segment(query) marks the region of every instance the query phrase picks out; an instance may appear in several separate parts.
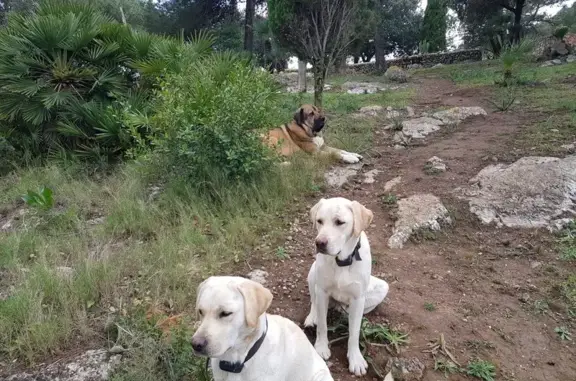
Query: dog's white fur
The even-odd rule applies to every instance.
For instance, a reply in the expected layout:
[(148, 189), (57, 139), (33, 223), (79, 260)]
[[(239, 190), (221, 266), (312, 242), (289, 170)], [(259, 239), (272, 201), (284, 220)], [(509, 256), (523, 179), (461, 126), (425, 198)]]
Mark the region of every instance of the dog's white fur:
[(338, 158), (343, 162), (349, 164), (357, 163), (364, 158), (359, 154), (327, 146), (322, 136), (317, 136), (312, 139), (320, 151), (325, 151), (330, 153), (334, 155)]
[[(193, 338), (207, 341), (205, 353), (200, 354), (211, 358), (211, 367), (215, 381), (233, 380), (238, 381), (333, 381), (325, 361), (318, 355), (302, 330), (293, 322), (280, 316), (265, 314), (272, 300), (272, 293), (259, 283), (241, 277), (215, 276), (207, 279), (198, 287), (196, 309), (202, 321)], [(241, 373), (237, 374), (222, 371), (219, 367), (219, 361), (243, 362), (249, 350), (262, 335), (266, 327), (266, 318), (268, 322), (267, 334), (261, 346), (254, 356), (246, 363)]]
[[(317, 351), (326, 361), (330, 356), (327, 333), (327, 312), (331, 299), (344, 306), (349, 316), (349, 334), (347, 355), (349, 362), (349, 371), (358, 376), (366, 374), (368, 365), (361, 353), (359, 345), (361, 322), (363, 315), (373, 310), (387, 295), (389, 287), (386, 282), (371, 275), (372, 262), (369, 242), (364, 231), (370, 224), (373, 218), (373, 213), (358, 202), (339, 197), (327, 199), (322, 199), (310, 210), (310, 216), (318, 233), (315, 242), (326, 242), (324, 253), (318, 253), (308, 275), (308, 280), (311, 299), (311, 309), (304, 326), (317, 326), (317, 335), (315, 345)], [(352, 253), (359, 240), (361, 245), (359, 252), (361, 261), (354, 260), (351, 266), (340, 267), (336, 264), (335, 257), (344, 260)]]

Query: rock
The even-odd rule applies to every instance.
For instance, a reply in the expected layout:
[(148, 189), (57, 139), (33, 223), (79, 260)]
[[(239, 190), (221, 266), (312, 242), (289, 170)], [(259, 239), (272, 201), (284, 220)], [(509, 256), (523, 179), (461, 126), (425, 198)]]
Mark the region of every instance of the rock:
[(265, 271), (260, 269), (254, 269), (246, 276), (251, 280), (264, 285), (267, 283), (268, 272)]
[(345, 82), (342, 87), (347, 93), (352, 94), (373, 94), (386, 88), (385, 86), (379, 83), (357, 82)]
[(126, 351), (125, 350), (121, 345), (116, 345), (109, 349), (109, 353), (114, 354), (121, 354)]
[(554, 63), (551, 61), (546, 61), (539, 66), (541, 67), (547, 67), (554, 66)]
[(490, 165), (481, 170), (475, 177), (470, 180), (471, 186), (464, 191), (463, 198), (468, 200), (470, 209), (483, 223), (488, 224), (494, 222), (500, 226), (524, 228), (553, 227), (557, 221), (561, 225), (564, 221), (560, 218), (564, 214), (572, 215), (576, 214), (576, 155), (571, 155), (562, 159), (553, 157), (524, 157), (509, 165), (503, 164)]
[(530, 265), (531, 269), (535, 269), (541, 266), (542, 264), (542, 263), (537, 261), (533, 261), (529, 263), (531, 264)]
[(99, 216), (101, 217), (98, 217), (91, 219), (87, 221), (86, 222), (87, 225), (93, 225), (91, 226), (103, 224), (105, 221), (105, 217), (103, 216)]
[(447, 124), (452, 123), (459, 123), (471, 117), (476, 116), (485, 116), (487, 115), (486, 111), (482, 108), (477, 106), (471, 107), (456, 107), (446, 110), (437, 112), (433, 114), (434, 119), (438, 119)]
[(432, 66), (432, 68), (440, 68), (444, 66), (442, 63), (438, 63), (438, 64)]
[(415, 117), (415, 113), (414, 108), (410, 106), (406, 106), (406, 109), (407, 117), (411, 118)]
[(55, 268), (56, 272), (57, 275), (64, 279), (70, 279), (73, 277), (74, 273), (74, 269), (70, 267), (64, 266), (59, 266)]
[(559, 59), (555, 59), (551, 61), (554, 65), (561, 65), (562, 63), (563, 62)]
[(418, 69), (424, 67), (420, 64), (410, 64), (406, 67), (409, 69)]
[(121, 360), (121, 355), (117, 354), (110, 355), (106, 349), (99, 350), (90, 350), (70, 361), (60, 361), (47, 366), (42, 366), (36, 369), (13, 375), (8, 377), (6, 381), (39, 381), (44, 380), (67, 381), (102, 381), (107, 380), (112, 372), (119, 364)]
[(375, 181), (375, 176), (380, 173), (381, 173), (381, 171), (377, 169), (373, 169), (364, 173), (364, 178), (363, 183), (368, 184), (373, 184)]
[(576, 148), (576, 142), (569, 144), (561, 145), (561, 148), (567, 151), (571, 152), (575, 150)]
[(358, 171), (362, 168), (363, 164), (359, 163), (345, 166), (338, 166), (332, 169), (325, 173), (325, 178), (328, 184), (333, 187), (340, 187), (346, 183), (350, 178), (356, 175)]
[(571, 55), (573, 54), (566, 56), (566, 61), (567, 63), (571, 63), (576, 62), (576, 55)]
[(389, 192), (401, 182), (401, 176), (398, 176), (385, 183), (384, 187), (384, 191), (387, 192)]
[(392, 66), (387, 69), (387, 70), (384, 75), (384, 77), (393, 82), (403, 83), (407, 82), (408, 78), (406, 72), (399, 67), (397, 66)]
[(373, 116), (377, 116), (379, 112), (383, 111), (385, 109), (381, 106), (377, 105), (373, 105), (371, 106), (367, 106), (360, 108), (359, 113), (366, 115)]
[(425, 365), (417, 358), (402, 358), (392, 357), (389, 358), (385, 368), (385, 373), (391, 373), (394, 381), (419, 381), (423, 379), (425, 369)]
[(566, 56), (569, 52), (565, 43), (561, 41), (559, 41), (552, 45), (552, 51), (553, 55)]
[(421, 229), (429, 229), (435, 231), (442, 229), (440, 223), (451, 223), (448, 211), (437, 197), (431, 194), (417, 194), (398, 201), (398, 219), (395, 224), (393, 234), (388, 241), (388, 247), (395, 249), (401, 249), (403, 245), (410, 237), (414, 233)]
[(405, 140), (404, 136), (405, 137), (417, 139), (422, 139), (431, 133), (440, 130), (440, 128), (444, 123), (440, 120), (434, 118), (426, 117), (419, 117), (421, 118), (410, 119), (402, 122), (402, 130), (401, 132), (404, 137), (401, 138), (400, 141)]
[(433, 174), (445, 172), (447, 168), (446, 169), (446, 164), (444, 163), (442, 159), (438, 158), (437, 156), (433, 156), (427, 161), (424, 167), (424, 171), (429, 174)]

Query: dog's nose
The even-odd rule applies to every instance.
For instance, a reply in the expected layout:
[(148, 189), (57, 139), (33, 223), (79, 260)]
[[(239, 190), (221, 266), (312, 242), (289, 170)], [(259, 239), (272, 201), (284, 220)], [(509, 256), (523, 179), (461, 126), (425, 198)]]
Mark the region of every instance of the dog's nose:
[(203, 353), (207, 346), (207, 340), (203, 337), (193, 337), (192, 340), (192, 346), (194, 350), (195, 351), (199, 353)]
[(320, 252), (325, 252), (327, 247), (327, 245), (328, 243), (326, 238), (317, 238), (315, 242), (317, 251)]

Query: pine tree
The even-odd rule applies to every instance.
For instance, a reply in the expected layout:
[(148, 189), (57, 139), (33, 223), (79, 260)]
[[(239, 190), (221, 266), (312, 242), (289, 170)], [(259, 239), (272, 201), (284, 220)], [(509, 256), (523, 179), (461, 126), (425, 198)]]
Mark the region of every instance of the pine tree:
[(426, 8), (421, 31), (421, 41), (427, 41), (429, 45), (429, 52), (436, 52), (445, 50), (447, 44), (446, 40), (447, 24), (447, 0), (429, 0)]

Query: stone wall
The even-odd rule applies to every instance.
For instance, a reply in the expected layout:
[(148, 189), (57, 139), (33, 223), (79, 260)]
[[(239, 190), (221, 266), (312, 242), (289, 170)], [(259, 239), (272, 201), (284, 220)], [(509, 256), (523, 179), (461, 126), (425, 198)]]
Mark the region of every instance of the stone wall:
[[(386, 61), (388, 66), (397, 66), (407, 68), (411, 65), (420, 65), (424, 67), (430, 67), (439, 64), (450, 64), (471, 61), (482, 61), (482, 51), (479, 49), (471, 49), (469, 50), (461, 50), (444, 53), (434, 53), (410, 56), (400, 58)], [(353, 71), (367, 73), (374, 70), (375, 65), (372, 61), (371, 63), (365, 63), (349, 66)]]

